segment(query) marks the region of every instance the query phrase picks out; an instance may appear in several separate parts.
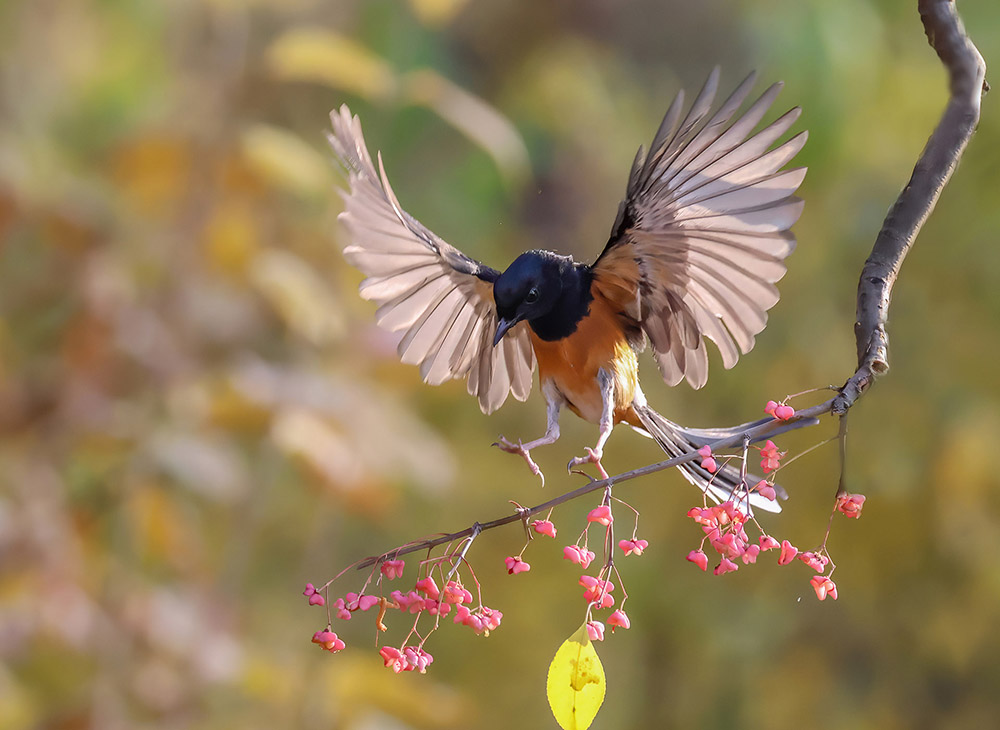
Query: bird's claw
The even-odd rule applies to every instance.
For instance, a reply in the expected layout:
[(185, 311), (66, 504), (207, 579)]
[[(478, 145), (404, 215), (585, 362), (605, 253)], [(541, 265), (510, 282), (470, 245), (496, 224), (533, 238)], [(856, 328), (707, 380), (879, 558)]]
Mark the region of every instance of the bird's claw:
[(512, 442), (501, 435), (492, 445), (497, 447), (507, 453), (517, 454), (524, 459), (533, 475), (541, 478), (542, 488), (545, 484), (545, 477), (538, 465), (534, 462), (530, 456), (530, 451), (523, 446), (519, 440), (517, 443)]
[(586, 456), (582, 457), (575, 457), (568, 462), (567, 469), (570, 473), (574, 473), (574, 467), (580, 466), (589, 463), (591, 463), (595, 465), (602, 480), (607, 480), (609, 476), (601, 463), (602, 453), (598, 452), (591, 448), (585, 448)]

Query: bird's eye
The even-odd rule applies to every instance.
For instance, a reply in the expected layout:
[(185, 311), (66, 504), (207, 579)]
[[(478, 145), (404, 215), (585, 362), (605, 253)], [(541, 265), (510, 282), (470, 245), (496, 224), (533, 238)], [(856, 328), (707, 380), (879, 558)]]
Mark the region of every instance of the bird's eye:
[(538, 300), (539, 293), (537, 288), (532, 288), (528, 293), (525, 298), (526, 303), (533, 303)]

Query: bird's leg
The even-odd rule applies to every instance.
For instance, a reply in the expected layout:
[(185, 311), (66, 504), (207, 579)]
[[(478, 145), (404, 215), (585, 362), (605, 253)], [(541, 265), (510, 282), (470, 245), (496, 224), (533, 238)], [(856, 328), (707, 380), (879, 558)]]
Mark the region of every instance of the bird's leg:
[(554, 443), (560, 437), (559, 420), (559, 414), (564, 401), (563, 397), (553, 388), (543, 386), (542, 390), (546, 400), (547, 427), (544, 436), (527, 443), (512, 442), (501, 435), (493, 445), (508, 453), (517, 454), (524, 458), (532, 473), (541, 478), (543, 488), (545, 481), (544, 475), (538, 466), (531, 458), (529, 452), (533, 448)]
[(610, 435), (614, 425), (614, 379), (603, 367), (598, 374), (598, 380), (600, 385), (603, 405), (599, 426), (599, 436), (594, 448), (585, 448), (586, 456), (572, 458), (567, 466), (568, 470), (572, 471), (574, 467), (593, 462), (601, 479), (608, 479), (608, 474), (600, 462), (603, 455), (603, 447)]

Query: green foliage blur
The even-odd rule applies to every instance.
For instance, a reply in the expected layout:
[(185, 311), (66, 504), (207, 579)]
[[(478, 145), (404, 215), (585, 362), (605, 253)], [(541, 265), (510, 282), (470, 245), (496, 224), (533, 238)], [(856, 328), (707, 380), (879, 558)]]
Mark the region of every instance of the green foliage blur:
[[(0, 728), (103, 728), (546, 728), (545, 671), (554, 652), (584, 618), (577, 571), (560, 558), (594, 499), (557, 510), (558, 541), (536, 540), (525, 554), (532, 572), (509, 578), (502, 564), (524, 541), (518, 526), (485, 534), (470, 552), (488, 604), (504, 611), (503, 626), (487, 640), (447, 624), (427, 646), (437, 659), (428, 675), (393, 676), (377, 657), (371, 613), (335, 627), (350, 647), (333, 657), (308, 642), (326, 619), (299, 594), (307, 580), (320, 585), (354, 560), (415, 538), (509, 513), (508, 499), (533, 505), (581, 483), (562, 467), (596, 436), (594, 427), (566, 415), (562, 441), (536, 454), (549, 479), (543, 493), (520, 461), (489, 447), (497, 435), (533, 437), (544, 427), (542, 401), (512, 402), (487, 419), (458, 382), (433, 389), (394, 357), (394, 340), (374, 327), (373, 308), (355, 295), (360, 276), (341, 260), (340, 179), (323, 139), (329, 111), (347, 101), (360, 116), (404, 206), (448, 241), (498, 268), (528, 247), (548, 247), (590, 259), (606, 240), (636, 147), (648, 142), (676, 89), (694, 90), (717, 63), (729, 88), (756, 67), (764, 84), (785, 79), (779, 110), (801, 104), (807, 203), (781, 299), (755, 349), (729, 372), (716, 360), (706, 389), (666, 388), (646, 361), (644, 389), (655, 407), (688, 426), (728, 425), (759, 417), (767, 399), (846, 380), (854, 363), (853, 323), (857, 277), (887, 208), (904, 182), (947, 97), (943, 72), (924, 38), (914, 2), (847, 0), (654, 1), (320, 0), (9, 0), (0, 14)], [(816, 602), (803, 564), (778, 569), (771, 560), (719, 579), (683, 561), (701, 534), (684, 514), (698, 496), (674, 473), (622, 485), (616, 494), (638, 508), (646, 554), (620, 560), (632, 626), (599, 645), (609, 692), (595, 728), (978, 728), (994, 726), (1000, 705), (1000, 477), (991, 459), (1000, 437), (1000, 186), (1000, 117), (990, 94), (978, 133), (901, 273), (890, 321), (892, 370), (850, 415), (848, 484), (869, 497), (861, 520), (835, 519), (831, 543), (841, 600)], [(835, 446), (829, 444), (781, 472), (792, 499), (765, 527), (807, 549), (823, 538), (838, 475)], [(994, 3), (965, 2), (959, 7), (987, 62), (1000, 58), (1000, 18)], [(619, 428), (604, 460), (612, 474), (662, 458), (653, 443)], [(798, 452), (836, 433), (832, 422), (781, 441)], [(334, 590), (357, 590), (363, 577), (348, 572)], [(406, 626), (396, 618), (387, 640), (400, 641)]]

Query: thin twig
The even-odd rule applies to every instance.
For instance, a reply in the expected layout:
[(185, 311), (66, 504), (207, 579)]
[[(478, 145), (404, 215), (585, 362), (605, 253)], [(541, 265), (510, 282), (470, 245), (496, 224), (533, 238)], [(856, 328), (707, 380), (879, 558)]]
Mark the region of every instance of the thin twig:
[(838, 439), (839, 445), (840, 474), (836, 496), (838, 498), (847, 494), (846, 483), (847, 461), (847, 437), (848, 431), (847, 414), (845, 413), (839, 417)]

